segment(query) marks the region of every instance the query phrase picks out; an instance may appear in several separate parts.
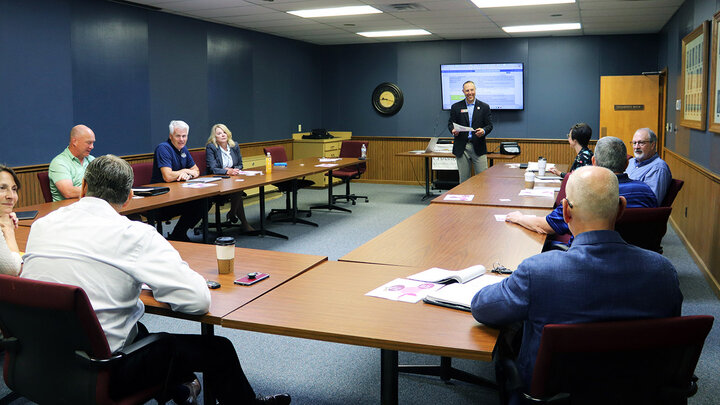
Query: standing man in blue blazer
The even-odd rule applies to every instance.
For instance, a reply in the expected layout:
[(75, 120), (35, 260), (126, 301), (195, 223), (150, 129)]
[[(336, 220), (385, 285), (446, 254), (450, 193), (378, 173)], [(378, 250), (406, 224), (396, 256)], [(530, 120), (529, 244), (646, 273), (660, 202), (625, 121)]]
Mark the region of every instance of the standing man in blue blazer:
[[(486, 137), (493, 129), (491, 112), (489, 105), (476, 99), (476, 88), (474, 82), (468, 81), (463, 84), (463, 91), (465, 99), (456, 103), (451, 106), (450, 117), (448, 123), (448, 128), (455, 138), (452, 151), (456, 158), (459, 174), (459, 182), (463, 182), (471, 177), (471, 163), (476, 174), (488, 169)], [(475, 132), (460, 132), (454, 128), (453, 123), (474, 128)]]

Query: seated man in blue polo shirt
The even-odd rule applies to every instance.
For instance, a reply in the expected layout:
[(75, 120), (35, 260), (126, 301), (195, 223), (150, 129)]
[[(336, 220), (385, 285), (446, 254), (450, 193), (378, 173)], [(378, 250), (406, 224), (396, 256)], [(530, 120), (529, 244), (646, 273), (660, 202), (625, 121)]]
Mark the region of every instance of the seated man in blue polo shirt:
[[(155, 150), (153, 164), (152, 183), (183, 181), (191, 179), (199, 176), (199, 170), (186, 146), (189, 130), (188, 124), (183, 121), (173, 120), (168, 127), (170, 131), (168, 140), (158, 145)], [(201, 199), (185, 203), (162, 208), (158, 211), (161, 217), (172, 217), (181, 215), (168, 239), (180, 241), (190, 241), (186, 232), (203, 218), (203, 205)]]
[[(625, 144), (617, 137), (604, 137), (597, 142), (592, 160), (593, 165), (607, 168), (617, 175), (619, 186), (619, 195), (625, 197), (628, 208), (646, 207), (650, 208), (658, 206), (657, 200), (651, 188), (643, 182), (630, 179), (624, 171), (627, 165), (627, 150)], [(518, 211), (511, 212), (506, 216), (506, 221), (518, 224), (526, 228), (539, 233), (564, 235), (570, 233), (567, 223), (563, 220), (563, 204), (558, 207), (545, 217), (537, 217), (523, 214)]]
[(641, 181), (647, 184), (652, 189), (656, 196), (659, 204), (663, 203), (668, 187), (672, 180), (671, 171), (667, 164), (659, 156), (656, 151), (657, 143), (657, 136), (650, 128), (641, 128), (635, 132), (632, 142), (634, 157), (629, 160), (626, 172), (631, 179)]

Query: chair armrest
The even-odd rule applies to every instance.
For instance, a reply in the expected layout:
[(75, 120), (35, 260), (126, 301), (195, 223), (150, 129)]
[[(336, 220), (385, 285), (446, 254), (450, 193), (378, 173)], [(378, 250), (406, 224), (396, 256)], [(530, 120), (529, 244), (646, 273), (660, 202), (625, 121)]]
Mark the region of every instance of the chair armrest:
[(156, 334), (152, 334), (121, 349), (117, 351), (110, 357), (105, 359), (101, 359), (90, 357), (86, 352), (79, 350), (75, 351), (76, 356), (82, 361), (91, 367), (104, 368), (117, 362), (118, 360), (134, 356), (135, 354), (147, 349), (151, 346), (163, 343), (168, 339), (169, 335), (165, 333), (158, 333)]
[(550, 398), (544, 399), (535, 398), (525, 393), (522, 394), (524, 403), (529, 404), (541, 404), (564, 405), (570, 405), (570, 395), (567, 393), (561, 393), (557, 394)]
[(569, 246), (563, 243), (559, 242), (552, 242), (547, 245), (548, 246), (547, 251), (556, 250), (563, 251), (567, 251), (569, 250)]
[(3, 337), (0, 341), (0, 348), (5, 349), (10, 352), (14, 352), (18, 350), (19, 344), (18, 339), (14, 337), (9, 337), (7, 338)]

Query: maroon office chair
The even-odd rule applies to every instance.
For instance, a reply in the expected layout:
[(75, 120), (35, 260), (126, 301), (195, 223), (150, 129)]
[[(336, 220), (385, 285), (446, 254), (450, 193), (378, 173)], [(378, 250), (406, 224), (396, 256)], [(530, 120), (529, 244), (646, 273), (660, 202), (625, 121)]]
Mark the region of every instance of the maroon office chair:
[[(267, 219), (279, 222), (285, 222), (300, 223), (318, 227), (316, 223), (297, 218), (297, 213), (305, 214), (307, 218), (311, 216), (311, 210), (301, 210), (297, 209), (297, 191), (303, 188), (307, 188), (315, 184), (314, 181), (304, 179), (296, 179), (274, 183), (277, 188), (286, 195), (286, 209), (274, 209), (267, 215)], [(263, 147), (264, 154), (270, 153), (271, 157), (273, 163), (286, 162), (288, 161), (284, 146)], [(280, 215), (281, 217), (273, 219), (274, 215)]]
[(563, 199), (566, 198), (566, 185), (569, 179), (572, 172), (568, 172), (570, 173), (566, 173), (566, 175), (563, 179), (554, 204), (553, 208), (555, 208), (560, 205), (561, 205)]
[(50, 187), (49, 174), (48, 172), (38, 172), (37, 177), (39, 182), (43, 197), (45, 202), (52, 202), (53, 200), (51, 191)]
[[(336, 170), (332, 172), (333, 177), (341, 178), (345, 185), (346, 191), (344, 195), (333, 195), (332, 198), (333, 203), (342, 199), (352, 203), (352, 205), (356, 205), (356, 200), (364, 198), (367, 203), (369, 200), (367, 196), (361, 196), (350, 193), (350, 182), (351, 180), (360, 178), (362, 174), (366, 172), (366, 163), (364, 162), (354, 166), (350, 166)], [(368, 141), (343, 141), (342, 143), (339, 157), (344, 157), (357, 158), (361, 157), (361, 151), (363, 144), (367, 149)]]
[(41, 404), (141, 404), (155, 397), (163, 404), (165, 400), (165, 381), (148, 381), (148, 388), (142, 388), (122, 398), (112, 397), (110, 393), (113, 383), (111, 370), (116, 365), (154, 345), (168, 345), (163, 334), (149, 336), (115, 353), (111, 353), (104, 333), (87, 296), (80, 287), (39, 281), (4, 275), (0, 275), (0, 326), (3, 337), (0, 341), (5, 349), (4, 378), (8, 387), (15, 393)]
[[(664, 236), (667, 230), (667, 223), (672, 210), (672, 207), (659, 207), (655, 208), (626, 208), (621, 217), (616, 220), (615, 229), (627, 243), (662, 254), (663, 250), (661, 243)], [(544, 250), (568, 250), (571, 234), (564, 235), (553, 235), (546, 243)]]
[(671, 183), (669, 185), (664, 198), (662, 202), (661, 207), (671, 207), (675, 199), (679, 192), (682, 188), (684, 184), (683, 180), (676, 179), (672, 179)]
[(501, 374), (502, 381), (507, 381), (506, 387), (515, 389), (526, 403), (569, 404), (686, 404), (688, 398), (697, 392), (697, 378), (693, 374), (705, 341), (714, 321), (713, 316), (686, 316), (682, 317), (575, 324), (549, 324), (544, 327), (529, 391), (523, 388), (513, 361), (507, 358), (499, 359), (507, 372)]
[[(153, 167), (153, 162), (143, 162), (131, 164), (131, 168), (134, 176), (132, 188), (137, 188), (151, 183)], [(128, 215), (128, 218), (133, 220), (142, 221), (142, 215), (147, 219), (147, 223), (156, 227), (158, 231), (162, 236), (163, 230), (162, 223), (164, 221), (168, 223), (171, 218), (159, 218), (157, 214), (157, 210), (152, 210), (150, 211)]]
[(206, 164), (206, 149), (201, 149), (203, 150), (191, 151), (189, 152), (192, 157), (199, 170), (199, 175), (202, 176), (206, 174), (207, 165)]
[(143, 162), (139, 163), (130, 164), (134, 175), (134, 179), (132, 187), (135, 188), (146, 185), (151, 183), (153, 167), (153, 162)]
[(639, 247), (657, 252), (662, 254), (663, 250), (661, 244), (663, 238), (667, 230), (667, 223), (672, 210), (672, 207), (659, 207), (655, 208), (626, 208), (622, 216), (616, 220), (615, 229), (626, 242)]

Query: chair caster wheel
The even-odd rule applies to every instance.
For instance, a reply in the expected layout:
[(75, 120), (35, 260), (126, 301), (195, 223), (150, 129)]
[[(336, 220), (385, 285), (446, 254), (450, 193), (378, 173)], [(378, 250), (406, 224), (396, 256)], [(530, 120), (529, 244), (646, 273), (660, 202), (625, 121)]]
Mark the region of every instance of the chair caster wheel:
[(352, 202), (352, 205), (356, 205), (356, 201), (354, 199)]
[(367, 204), (369, 201), (369, 199), (366, 198), (365, 201)]
[(311, 212), (308, 212), (306, 215), (306, 217), (311, 217)]

